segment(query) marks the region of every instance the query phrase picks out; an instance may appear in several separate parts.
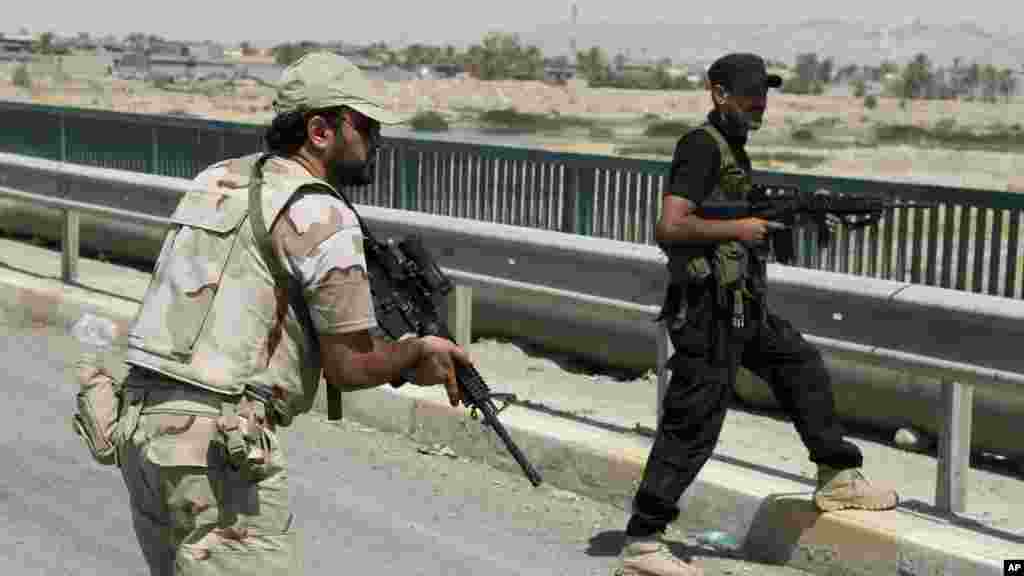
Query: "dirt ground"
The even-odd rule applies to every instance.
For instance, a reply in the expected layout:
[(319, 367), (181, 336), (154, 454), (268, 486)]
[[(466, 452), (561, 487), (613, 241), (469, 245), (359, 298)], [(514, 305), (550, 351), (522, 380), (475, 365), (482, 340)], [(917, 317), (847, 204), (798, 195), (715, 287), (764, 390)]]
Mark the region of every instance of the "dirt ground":
[[(752, 136), (749, 150), (766, 154), (780, 152), (823, 158), (816, 166), (800, 166), (792, 162), (766, 158), (756, 161), (757, 168), (867, 179), (904, 181), (1017, 192), (1024, 191), (1024, 155), (1013, 151), (956, 150), (902, 145), (841, 146), (794, 142), (787, 136), (796, 128), (808, 126), (842, 140), (857, 140), (877, 125), (910, 124), (930, 129), (944, 122), (960, 129), (979, 130), (1012, 126), (1024, 122), (1024, 100), (994, 104), (960, 101), (910, 101), (904, 109), (895, 98), (879, 98), (877, 108), (866, 109), (861, 98), (772, 94), (764, 128)], [(643, 142), (642, 128), (653, 119), (700, 122), (708, 107), (708, 94), (702, 91), (679, 92), (594, 89), (581, 85), (557, 86), (537, 82), (489, 81), (461, 78), (396, 82), (373, 81), (374, 89), (391, 105), (403, 112), (434, 110), (465, 126), (473, 112), (512, 107), (521, 112), (588, 118), (612, 129), (615, 137), (592, 138), (582, 133), (536, 136), (535, 145), (545, 149), (617, 156), (623, 141)], [(151, 114), (183, 114), (234, 122), (265, 123), (271, 118), (272, 88), (248, 80), (229, 86), (208, 84), (184, 88), (159, 89), (142, 81), (107, 78), (57, 80), (47, 76), (34, 78), (31, 89), (12, 85), (13, 67), (0, 65), (0, 99)], [(642, 157), (666, 159), (665, 155), (648, 154)], [(673, 143), (671, 139), (662, 141), (662, 148)]]

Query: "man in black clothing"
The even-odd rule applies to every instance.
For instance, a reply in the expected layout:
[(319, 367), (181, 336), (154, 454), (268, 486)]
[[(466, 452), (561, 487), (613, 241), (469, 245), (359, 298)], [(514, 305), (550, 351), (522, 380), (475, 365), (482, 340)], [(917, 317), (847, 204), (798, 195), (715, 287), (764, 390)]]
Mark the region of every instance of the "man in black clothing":
[(860, 472), (863, 457), (857, 446), (845, 440), (835, 412), (830, 379), (820, 355), (787, 321), (767, 311), (763, 256), (755, 248), (777, 224), (756, 218), (728, 221), (704, 220), (693, 213), (704, 200), (746, 200), (751, 190), (751, 163), (744, 149), (749, 131), (760, 128), (769, 88), (781, 86), (781, 77), (767, 73), (763, 60), (754, 54), (730, 54), (716, 61), (707, 72), (714, 107), (705, 124), (685, 134), (677, 144), (656, 233), (657, 241), (669, 255), (670, 285), (661, 318), (666, 324), (676, 352), (667, 364), (673, 373), (663, 401), (663, 413), (626, 530), (627, 540), (617, 573), (623, 576), (696, 576), (702, 571), (672, 555), (659, 536), (680, 513), (677, 502), (709, 458), (717, 442), (733, 391), (739, 365), (766, 380), (783, 409), (789, 414), (819, 473), (813, 501), (822, 512), (843, 509), (887, 510), (897, 506), (896, 492), (871, 485)]

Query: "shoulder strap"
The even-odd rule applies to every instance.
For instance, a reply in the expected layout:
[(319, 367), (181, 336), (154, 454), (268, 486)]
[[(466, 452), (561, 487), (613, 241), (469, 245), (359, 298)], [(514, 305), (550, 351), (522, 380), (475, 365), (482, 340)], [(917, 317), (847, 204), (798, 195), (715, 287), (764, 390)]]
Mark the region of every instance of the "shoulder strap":
[[(309, 343), (314, 364), (313, 370), (319, 380), (321, 372), (321, 363), (318, 337), (307, 305), (303, 297), (301, 284), (295, 277), (286, 271), (274, 251), (268, 226), (263, 213), (263, 204), (261, 199), (263, 179), (262, 174), (263, 164), (273, 155), (265, 153), (253, 164), (249, 186), (249, 215), (256, 244), (277, 285), (285, 289), (291, 306), (301, 325)], [(267, 404), (270, 400), (268, 391), (253, 390)]]
[(721, 154), (721, 167), (725, 168), (726, 166), (735, 165), (736, 163), (732, 150), (725, 137), (711, 122), (706, 122), (698, 128), (703, 130), (707, 133), (716, 141)]

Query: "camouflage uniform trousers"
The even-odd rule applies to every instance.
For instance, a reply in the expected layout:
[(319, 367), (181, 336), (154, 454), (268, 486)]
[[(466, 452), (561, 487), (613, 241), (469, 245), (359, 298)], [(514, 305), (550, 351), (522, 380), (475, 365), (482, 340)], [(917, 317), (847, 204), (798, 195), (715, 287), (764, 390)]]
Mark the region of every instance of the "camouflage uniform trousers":
[(133, 368), (125, 382), (126, 397), (118, 432), (119, 460), (123, 478), (129, 493), (134, 530), (152, 575), (230, 575), (243, 574), (292, 575), (302, 573), (292, 515), (289, 509), (285, 460), (278, 438), (272, 430), (260, 427), (259, 460), (245, 459), (236, 467), (229, 460), (224, 435), (220, 397), (187, 384), (178, 384)]

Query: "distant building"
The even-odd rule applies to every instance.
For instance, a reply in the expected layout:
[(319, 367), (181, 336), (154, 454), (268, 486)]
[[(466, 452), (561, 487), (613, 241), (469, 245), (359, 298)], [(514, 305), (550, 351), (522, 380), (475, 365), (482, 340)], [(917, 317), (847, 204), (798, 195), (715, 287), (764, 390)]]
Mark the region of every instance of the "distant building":
[(223, 46), (210, 42), (186, 45), (186, 56), (196, 59), (198, 61), (217, 61), (225, 59), (225, 50)]
[(417, 76), (421, 78), (454, 78), (459, 76), (465, 74), (465, 68), (456, 64), (435, 64), (433, 65), (423, 65), (418, 67), (416, 71)]
[(350, 51), (334, 50), (335, 53), (347, 59), (356, 66), (365, 71), (372, 70), (380, 70), (385, 68), (385, 64), (377, 60), (368, 57), (361, 53)]
[(19, 35), (17, 36), (0, 36), (0, 53), (11, 54), (26, 54), (31, 53), (35, 39), (30, 36)]
[(548, 82), (560, 84), (568, 82), (576, 78), (578, 71), (575, 65), (566, 65), (554, 64), (544, 66), (544, 80)]
[(117, 60), (115, 66), (115, 73), (118, 77), (132, 79), (144, 79), (149, 76), (150, 68), (150, 57), (144, 51), (129, 51), (122, 54)]

